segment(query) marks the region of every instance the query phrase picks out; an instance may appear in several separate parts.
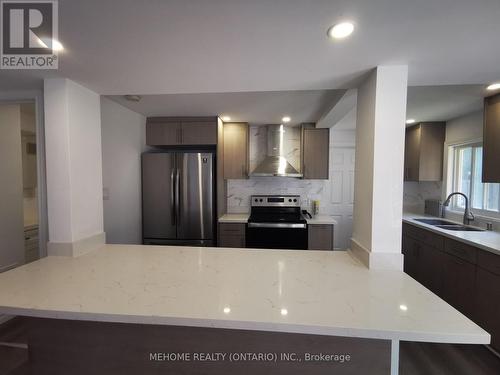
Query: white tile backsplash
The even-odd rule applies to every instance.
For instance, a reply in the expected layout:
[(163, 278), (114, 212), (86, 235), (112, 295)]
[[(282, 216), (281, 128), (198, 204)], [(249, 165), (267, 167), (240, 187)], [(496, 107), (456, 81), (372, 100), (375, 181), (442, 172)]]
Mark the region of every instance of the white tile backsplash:
[(442, 199), (442, 182), (404, 182), (404, 195), (403, 202), (404, 210), (417, 213), (424, 213), (424, 207), (426, 199)]
[[(282, 177), (254, 177), (247, 180), (228, 180), (228, 186), (227, 190), (228, 196), (228, 213), (246, 213), (250, 211), (250, 195), (268, 194), (281, 195), (300, 195), (302, 200), (301, 204), (303, 209), (311, 210), (311, 200), (317, 199), (326, 203), (329, 197), (326, 185), (330, 182), (326, 180), (306, 180)], [(320, 204), (320, 212), (322, 212), (321, 207), (326, 208), (326, 206)]]

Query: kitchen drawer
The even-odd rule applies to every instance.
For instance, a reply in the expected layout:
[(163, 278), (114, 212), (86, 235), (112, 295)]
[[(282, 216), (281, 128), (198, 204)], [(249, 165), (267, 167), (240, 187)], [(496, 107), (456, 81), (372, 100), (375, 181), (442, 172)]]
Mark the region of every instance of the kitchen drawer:
[(436, 248), (443, 251), (444, 245), (444, 237), (440, 235), (434, 233), (428, 230), (420, 228), (410, 224), (404, 223), (403, 228), (404, 233), (408, 236), (410, 236), (428, 245)]
[(234, 236), (220, 235), (219, 240), (218, 247), (240, 248), (245, 248), (245, 237), (243, 236)]
[(494, 254), (487, 251), (479, 249), (477, 252), (477, 265), (482, 268), (489, 271), (494, 274), (500, 276), (500, 255)]
[(477, 249), (471, 246), (461, 242), (449, 239), (445, 239), (445, 252), (451, 255), (455, 256), (473, 264), (477, 264)]
[(242, 223), (219, 223), (218, 247), (223, 247), (244, 248), (246, 241), (245, 234), (246, 228), (246, 224)]
[(243, 235), (244, 237), (246, 226), (246, 225), (242, 223), (220, 223), (219, 226), (219, 230), (220, 234), (231, 235)]

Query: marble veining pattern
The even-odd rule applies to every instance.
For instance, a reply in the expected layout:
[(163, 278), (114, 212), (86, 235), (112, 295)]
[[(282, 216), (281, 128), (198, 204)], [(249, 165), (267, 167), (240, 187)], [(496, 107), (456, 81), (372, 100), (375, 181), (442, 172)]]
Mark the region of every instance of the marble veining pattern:
[(0, 313), (53, 318), (133, 323), (179, 325), (288, 332), (433, 342), (489, 343), (489, 334), (403, 272), (395, 271), (374, 271), (366, 268), (346, 252), (232, 249), (128, 245), (105, 245), (100, 249), (77, 258), (65, 257), (48, 257), (0, 274)]
[(426, 199), (441, 199), (442, 193), (442, 182), (414, 182), (406, 181), (404, 184), (404, 193), (403, 204), (406, 211), (418, 212), (419, 213), (424, 213), (424, 207)]
[(311, 210), (310, 203), (313, 199), (318, 199), (326, 204), (325, 191), (325, 181), (321, 180), (305, 180), (282, 177), (253, 177), (247, 180), (228, 180), (228, 187), (227, 191), (228, 197), (228, 213), (246, 213), (250, 211), (250, 199), (251, 195), (266, 194), (300, 195), (302, 200), (301, 204), (304, 209)]

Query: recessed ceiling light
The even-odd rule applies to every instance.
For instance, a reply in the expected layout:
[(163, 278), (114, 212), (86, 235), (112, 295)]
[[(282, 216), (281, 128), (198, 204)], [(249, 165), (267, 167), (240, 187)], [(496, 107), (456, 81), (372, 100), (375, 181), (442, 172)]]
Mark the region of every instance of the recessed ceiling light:
[(225, 122), (227, 122), (231, 120), (231, 117), (229, 116), (222, 116), (222, 120)]
[(350, 22), (342, 22), (332, 26), (328, 29), (327, 34), (330, 38), (337, 39), (342, 39), (347, 37), (353, 33), (354, 29), (354, 24)]
[(280, 312), (281, 312), (281, 315), (286, 316), (288, 314), (288, 310), (284, 308), (282, 308)]
[(291, 118), (289, 116), (285, 116), (282, 118), (282, 122), (287, 123), (291, 121)]
[(416, 120), (412, 118), (406, 120), (406, 124), (412, 124), (416, 122)]
[(224, 307), (223, 311), (225, 314), (229, 314), (231, 311), (230, 307)]
[(500, 89), (500, 82), (499, 82), (491, 84), (487, 88), (487, 90), (492, 91)]
[(405, 311), (409, 310), (408, 309), (408, 307), (406, 305), (402, 304), (399, 306), (400, 310)]

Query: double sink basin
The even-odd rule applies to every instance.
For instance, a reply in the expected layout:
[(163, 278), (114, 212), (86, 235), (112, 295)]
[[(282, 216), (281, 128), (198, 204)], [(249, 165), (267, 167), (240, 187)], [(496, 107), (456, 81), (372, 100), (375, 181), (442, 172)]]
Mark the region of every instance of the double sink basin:
[(441, 219), (422, 219), (416, 218), (413, 220), (423, 223), (431, 225), (445, 230), (458, 231), (469, 231), (480, 232), (485, 230), (473, 227), (455, 223), (453, 222)]

